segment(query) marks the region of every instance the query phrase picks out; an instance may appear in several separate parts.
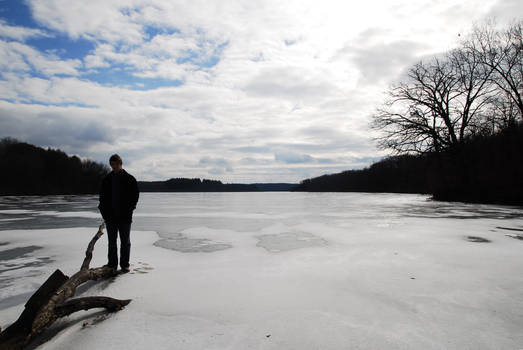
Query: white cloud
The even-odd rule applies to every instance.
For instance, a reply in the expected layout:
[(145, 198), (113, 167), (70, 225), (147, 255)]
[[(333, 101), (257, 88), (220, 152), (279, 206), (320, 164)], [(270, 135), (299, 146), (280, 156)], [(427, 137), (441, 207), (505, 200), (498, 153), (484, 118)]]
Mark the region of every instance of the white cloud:
[(300, 69), (289, 66), (283, 66), (270, 69), (263, 69), (246, 84), (245, 91), (249, 94), (256, 96), (267, 97), (271, 97), (279, 99), (285, 98), (297, 102), (305, 100), (321, 100), (336, 93), (336, 87), (330, 82), (316, 72), (312, 72), (305, 69)]
[(141, 24), (133, 22), (133, 5), (139, 2), (124, 0), (111, 1), (97, 0), (91, 0), (88, 4), (83, 1), (72, 1), (56, 0), (52, 1), (44, 0), (29, 0), (28, 3), (31, 9), (33, 17), (41, 24), (53, 30), (66, 34), (74, 39), (83, 38), (96, 41), (101, 40), (111, 42), (115, 42), (122, 41), (126, 43), (138, 43), (142, 41), (143, 35)]
[[(42, 145), (62, 148), (73, 153), (82, 153), (90, 150), (91, 145), (98, 143), (106, 143), (111, 141), (111, 129), (105, 127), (105, 123), (88, 109), (76, 107), (62, 108), (58, 107), (31, 105), (26, 104), (18, 105), (0, 102), (0, 126), (3, 136), (12, 135), (29, 142)], [(75, 118), (69, 118), (70, 113), (74, 113)]]
[(387, 82), (398, 76), (405, 67), (414, 63), (418, 58), (416, 55), (424, 45), (418, 43), (406, 41), (392, 42), (394, 43), (372, 45), (368, 47), (350, 49), (345, 47), (345, 50), (350, 52), (351, 59), (353, 60), (360, 73), (360, 80), (363, 85), (373, 84), (382, 81)]
[(31, 38), (46, 37), (50, 37), (51, 35), (43, 30), (37, 29), (18, 26), (12, 26), (8, 25), (4, 20), (0, 20), (0, 37), (21, 41), (24, 41)]
[(79, 75), (78, 69), (82, 66), (81, 61), (76, 59), (69, 59), (63, 60), (56, 56), (51, 54), (43, 53), (25, 44), (14, 41), (9, 42), (0, 40), (0, 65), (1, 72), (18, 71), (29, 72), (33, 70), (38, 74), (42, 74), (46, 76), (60, 75)]
[(84, 59), (84, 65), (87, 69), (96, 68), (106, 68), (111, 66), (111, 64), (105, 60), (105, 58), (101, 55), (96, 55), (92, 54), (87, 56)]
[(233, 173), (233, 166), (230, 160), (223, 158), (218, 158), (204, 157), (199, 160), (198, 164), (193, 167), (197, 168), (202, 167), (206, 169), (209, 174), (216, 175), (222, 175), (228, 173)]
[(169, 80), (186, 80), (190, 74), (206, 69), (208, 62), (218, 58), (220, 49), (227, 43), (209, 39), (201, 33), (190, 35), (178, 32), (170, 34), (156, 34), (151, 40), (142, 42), (138, 45), (121, 45), (117, 43), (100, 43), (84, 60), (85, 68), (92, 69), (107, 68), (115, 64), (123, 66), (129, 69), (129, 73), (136, 77), (153, 79), (157, 78)]
[(274, 155), (275, 160), (279, 162), (282, 162), (288, 164), (289, 164), (315, 163), (315, 159), (311, 156), (307, 154), (303, 154), (291, 152), (279, 152)]
[(11, 43), (4, 41), (0, 40), (0, 68), (2, 73), (5, 74), (10, 71), (29, 71), (31, 68), (24, 58), (24, 55), (16, 50), (12, 50)]

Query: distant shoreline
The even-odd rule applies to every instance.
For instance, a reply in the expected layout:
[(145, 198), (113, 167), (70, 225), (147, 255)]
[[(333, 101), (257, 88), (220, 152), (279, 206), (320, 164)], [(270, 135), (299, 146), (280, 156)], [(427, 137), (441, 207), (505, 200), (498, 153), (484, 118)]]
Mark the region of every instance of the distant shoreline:
[(224, 184), (220, 181), (202, 179), (204, 180), (197, 179), (178, 178), (164, 181), (138, 181), (138, 185), (140, 192), (279, 192), (290, 191), (296, 188), (299, 184), (283, 183), (265, 183), (243, 184)]
[[(194, 178), (173, 178), (162, 181), (138, 181), (139, 191), (153, 193), (214, 192), (349, 192), (426, 194), (439, 201), (523, 206), (523, 159), (519, 151), (523, 144), (523, 125), (517, 125), (491, 137), (477, 137), (460, 147), (446, 152), (417, 155), (409, 154), (385, 158), (363, 169), (345, 171), (303, 180), (299, 183), (277, 183), (225, 184), (218, 180)], [(46, 149), (5, 137), (0, 142), (0, 196), (92, 195), (98, 194), (102, 179), (111, 171), (106, 165), (89, 160), (82, 160), (76, 156), (69, 156), (60, 150)]]

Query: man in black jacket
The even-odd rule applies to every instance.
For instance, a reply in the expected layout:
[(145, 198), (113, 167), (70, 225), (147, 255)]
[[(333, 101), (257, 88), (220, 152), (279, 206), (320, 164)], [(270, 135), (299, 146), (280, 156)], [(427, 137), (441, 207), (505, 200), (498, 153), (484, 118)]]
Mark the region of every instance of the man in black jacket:
[(138, 201), (139, 196), (139, 192), (136, 179), (122, 168), (123, 162), (119, 155), (115, 154), (110, 157), (110, 165), (113, 171), (103, 179), (100, 191), (99, 203), (98, 207), (106, 224), (108, 240), (108, 262), (107, 266), (116, 269), (118, 265), (117, 242), (118, 232), (120, 236), (120, 266), (123, 272), (129, 272), (129, 261), (131, 244), (130, 239), (130, 232), (132, 220), (132, 215)]

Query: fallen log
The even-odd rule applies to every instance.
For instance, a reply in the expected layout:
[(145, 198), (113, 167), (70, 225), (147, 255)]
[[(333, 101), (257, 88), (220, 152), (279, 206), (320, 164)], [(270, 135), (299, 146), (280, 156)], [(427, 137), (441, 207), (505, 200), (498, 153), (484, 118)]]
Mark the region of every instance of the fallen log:
[(109, 311), (115, 312), (120, 310), (130, 303), (131, 300), (120, 300), (108, 297), (95, 296), (93, 297), (75, 298), (56, 306), (54, 311), (59, 318), (62, 317), (67, 316), (77, 311), (86, 310), (94, 308), (105, 308)]
[(96, 308), (104, 308), (109, 311), (114, 312), (119, 311), (129, 304), (131, 300), (122, 300), (105, 297), (87, 297), (72, 299), (78, 286), (88, 281), (115, 276), (117, 273), (115, 269), (106, 266), (95, 268), (89, 268), (95, 243), (103, 235), (104, 225), (103, 223), (88, 245), (86, 255), (79, 271), (69, 278), (58, 269), (51, 275), (31, 297), (25, 305), (24, 310), (18, 319), (6, 329), (0, 333), (0, 350), (15, 350), (22, 349), (49, 327), (59, 318), (66, 316), (78, 311)]

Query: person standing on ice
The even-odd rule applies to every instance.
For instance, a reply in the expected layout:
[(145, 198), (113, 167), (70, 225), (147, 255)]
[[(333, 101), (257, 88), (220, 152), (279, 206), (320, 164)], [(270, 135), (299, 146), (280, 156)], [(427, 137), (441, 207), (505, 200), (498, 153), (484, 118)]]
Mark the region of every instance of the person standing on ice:
[(118, 265), (117, 242), (117, 236), (120, 235), (120, 266), (123, 272), (130, 272), (129, 263), (131, 243), (130, 240), (130, 232), (133, 212), (136, 207), (139, 197), (139, 192), (136, 179), (122, 168), (123, 163), (122, 159), (117, 153), (110, 157), (109, 162), (112, 170), (102, 181), (99, 198), (99, 210), (106, 224), (108, 240), (108, 262), (106, 266), (116, 269)]

